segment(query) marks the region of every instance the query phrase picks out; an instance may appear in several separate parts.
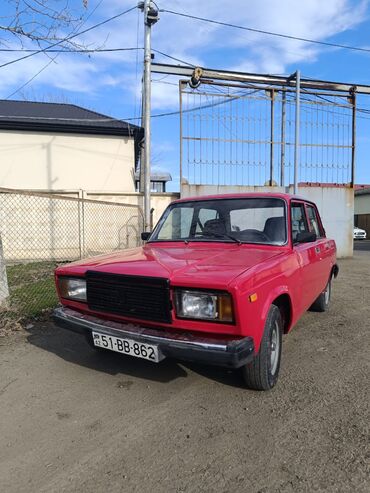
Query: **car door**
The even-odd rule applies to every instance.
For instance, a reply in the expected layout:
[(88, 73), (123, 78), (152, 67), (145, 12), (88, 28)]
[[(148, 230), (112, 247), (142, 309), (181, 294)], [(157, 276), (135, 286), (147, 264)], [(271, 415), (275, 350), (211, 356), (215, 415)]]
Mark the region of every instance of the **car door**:
[(328, 282), (331, 269), (331, 261), (333, 253), (331, 243), (326, 237), (324, 229), (322, 226), (319, 214), (315, 205), (310, 203), (306, 203), (306, 211), (309, 230), (317, 235), (317, 240), (313, 244), (315, 251), (315, 260), (313, 266), (314, 273), (313, 274), (315, 279), (317, 296), (324, 290)]
[(316, 242), (306, 243), (297, 243), (297, 237), (299, 233), (310, 231), (307, 218), (305, 203), (304, 201), (291, 201), (291, 232), (294, 252), (297, 258), (300, 269), (300, 279), (301, 309), (303, 311), (309, 308), (318, 295), (317, 290), (318, 282), (319, 259), (316, 250)]

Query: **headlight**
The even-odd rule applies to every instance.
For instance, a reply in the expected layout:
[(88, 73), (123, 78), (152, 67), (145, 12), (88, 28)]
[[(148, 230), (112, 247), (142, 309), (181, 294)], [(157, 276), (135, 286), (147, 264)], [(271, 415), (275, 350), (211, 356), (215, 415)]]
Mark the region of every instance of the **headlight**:
[(65, 298), (73, 300), (86, 302), (87, 298), (86, 297), (86, 279), (77, 278), (59, 277), (59, 287), (60, 293), (62, 298)]
[(232, 300), (230, 294), (226, 293), (218, 293), (187, 290), (177, 290), (175, 294), (176, 314), (180, 318), (198, 319), (228, 323), (233, 323), (233, 315)]

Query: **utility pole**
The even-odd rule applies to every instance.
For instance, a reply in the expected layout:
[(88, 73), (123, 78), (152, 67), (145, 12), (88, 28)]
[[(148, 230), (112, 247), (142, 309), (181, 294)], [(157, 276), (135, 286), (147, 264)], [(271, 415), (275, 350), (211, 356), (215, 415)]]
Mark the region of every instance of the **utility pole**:
[(141, 160), (140, 181), (141, 179), (140, 188), (144, 193), (144, 209), (145, 231), (150, 231), (151, 224), (150, 217), (151, 216), (150, 209), (151, 209), (150, 202), (151, 185), (150, 181), (151, 175), (151, 90), (151, 26), (158, 21), (158, 10), (154, 8), (150, 0), (139, 2), (138, 7), (143, 11), (144, 17), (144, 65), (143, 88), (143, 118), (142, 118), (144, 130), (144, 144), (143, 155)]

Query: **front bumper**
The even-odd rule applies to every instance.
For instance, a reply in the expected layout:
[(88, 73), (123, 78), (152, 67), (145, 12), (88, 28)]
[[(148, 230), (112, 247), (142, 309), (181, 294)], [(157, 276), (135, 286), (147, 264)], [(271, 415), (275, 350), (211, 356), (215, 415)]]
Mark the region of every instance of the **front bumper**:
[(240, 339), (217, 339), (205, 335), (192, 333), (185, 331), (170, 330), (158, 328), (149, 328), (127, 323), (122, 323), (105, 320), (63, 307), (54, 310), (53, 315), (54, 323), (60, 327), (89, 336), (93, 330), (108, 335), (135, 340), (137, 342), (157, 345), (160, 351), (164, 356), (181, 360), (197, 362), (232, 368), (239, 368), (252, 360), (254, 356), (254, 345), (253, 338), (247, 337)]

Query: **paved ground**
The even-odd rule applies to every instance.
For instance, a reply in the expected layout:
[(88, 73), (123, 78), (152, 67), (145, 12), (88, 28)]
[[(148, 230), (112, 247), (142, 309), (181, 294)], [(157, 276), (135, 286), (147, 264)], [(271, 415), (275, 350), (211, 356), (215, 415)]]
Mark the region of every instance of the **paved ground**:
[(29, 333), (19, 333), (0, 340), (0, 492), (34, 492), (244, 492), (368, 492), (367, 468), (369, 409), (369, 351), (370, 253), (359, 251), (353, 260), (342, 260), (340, 277), (335, 283), (331, 310), (324, 314), (308, 313), (284, 342), (282, 373), (278, 386), (268, 394), (243, 390), (239, 375), (219, 370), (167, 361), (157, 366), (112, 354), (100, 355), (94, 353), (79, 337), (51, 327), (33, 327)]
[(354, 241), (354, 250), (357, 251), (370, 251), (370, 240), (356, 240), (358, 241)]

